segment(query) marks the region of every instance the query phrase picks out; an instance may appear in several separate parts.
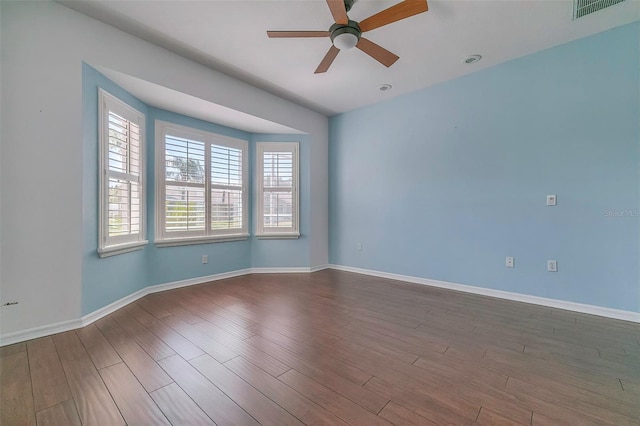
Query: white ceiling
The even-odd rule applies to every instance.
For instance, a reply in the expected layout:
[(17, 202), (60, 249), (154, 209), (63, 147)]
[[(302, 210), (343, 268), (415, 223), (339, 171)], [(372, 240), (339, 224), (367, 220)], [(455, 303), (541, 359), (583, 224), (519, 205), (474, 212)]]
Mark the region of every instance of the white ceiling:
[[(430, 1), (428, 12), (368, 32), (363, 35), (400, 56), (400, 60), (387, 69), (357, 49), (341, 52), (327, 73), (315, 75), (314, 71), (331, 45), (329, 38), (268, 39), (266, 30), (327, 30), (334, 21), (324, 0), (265, 0), (149, 1), (77, 0), (60, 2), (69, 7), (203, 64), (327, 115), (332, 115), (413, 91), (550, 47), (571, 41), (640, 19), (640, 1), (630, 0), (577, 20), (572, 21), (572, 0)], [(358, 0), (349, 13), (351, 19), (359, 21), (398, 2), (388, 1)], [(483, 60), (469, 66), (461, 61), (468, 54), (482, 54)], [(383, 83), (393, 84), (393, 90), (382, 92), (377, 89)]]
[(240, 130), (253, 133), (296, 134), (303, 134), (304, 132), (220, 105), (168, 88), (104, 67), (96, 67), (100, 72), (146, 104), (159, 108)]

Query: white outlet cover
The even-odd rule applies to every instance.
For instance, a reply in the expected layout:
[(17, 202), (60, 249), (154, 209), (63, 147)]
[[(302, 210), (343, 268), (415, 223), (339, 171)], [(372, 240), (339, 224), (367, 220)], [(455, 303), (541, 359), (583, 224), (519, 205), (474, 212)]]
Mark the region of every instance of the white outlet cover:
[(505, 262), (505, 266), (508, 268), (514, 268), (514, 258), (512, 257), (506, 257)]
[(557, 272), (557, 261), (555, 260), (548, 260), (547, 263), (547, 270), (550, 272)]
[(547, 195), (547, 206), (556, 206), (557, 202), (557, 196), (554, 194), (550, 194), (552, 195)]

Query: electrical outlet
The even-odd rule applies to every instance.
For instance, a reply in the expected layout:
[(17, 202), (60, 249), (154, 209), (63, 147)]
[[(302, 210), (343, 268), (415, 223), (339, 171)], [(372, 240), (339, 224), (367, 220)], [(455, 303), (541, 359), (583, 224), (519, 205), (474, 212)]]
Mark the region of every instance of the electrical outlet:
[(514, 268), (514, 258), (512, 257), (506, 257), (505, 266), (508, 268)]
[(554, 194), (550, 194), (552, 195), (547, 195), (547, 206), (556, 206), (557, 202), (557, 196)]
[(557, 272), (557, 261), (555, 260), (547, 260), (547, 270), (550, 272)]
[(207, 264), (208, 262), (208, 255), (202, 255), (202, 264)]

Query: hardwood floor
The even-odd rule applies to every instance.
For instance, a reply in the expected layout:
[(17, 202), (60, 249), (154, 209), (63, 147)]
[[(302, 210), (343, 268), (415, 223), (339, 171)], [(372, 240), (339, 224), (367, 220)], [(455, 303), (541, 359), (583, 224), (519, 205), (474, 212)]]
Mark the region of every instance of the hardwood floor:
[(325, 269), (312, 274), (251, 275), (149, 295), (83, 329), (0, 348), (1, 425), (257, 425), (473, 425), (640, 425), (640, 324)]

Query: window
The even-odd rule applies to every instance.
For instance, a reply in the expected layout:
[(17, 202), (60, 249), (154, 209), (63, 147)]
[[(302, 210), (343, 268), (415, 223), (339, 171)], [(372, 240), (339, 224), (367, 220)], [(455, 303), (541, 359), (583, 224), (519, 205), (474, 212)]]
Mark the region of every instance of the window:
[(245, 141), (205, 132), (161, 121), (156, 121), (156, 223), (157, 227), (156, 244), (161, 246), (191, 244), (219, 241), (228, 241), (248, 238), (247, 211), (247, 159), (248, 145)]
[(298, 164), (298, 143), (270, 143), (262, 142), (257, 144), (258, 203), (257, 212), (257, 237), (262, 238), (299, 238), (299, 223)]
[(144, 115), (101, 89), (99, 89), (99, 186), (100, 190), (99, 207), (99, 236), (98, 253), (101, 258), (140, 249), (149, 242), (145, 240), (145, 196), (144, 173), (144, 155), (143, 148), (145, 119)]

